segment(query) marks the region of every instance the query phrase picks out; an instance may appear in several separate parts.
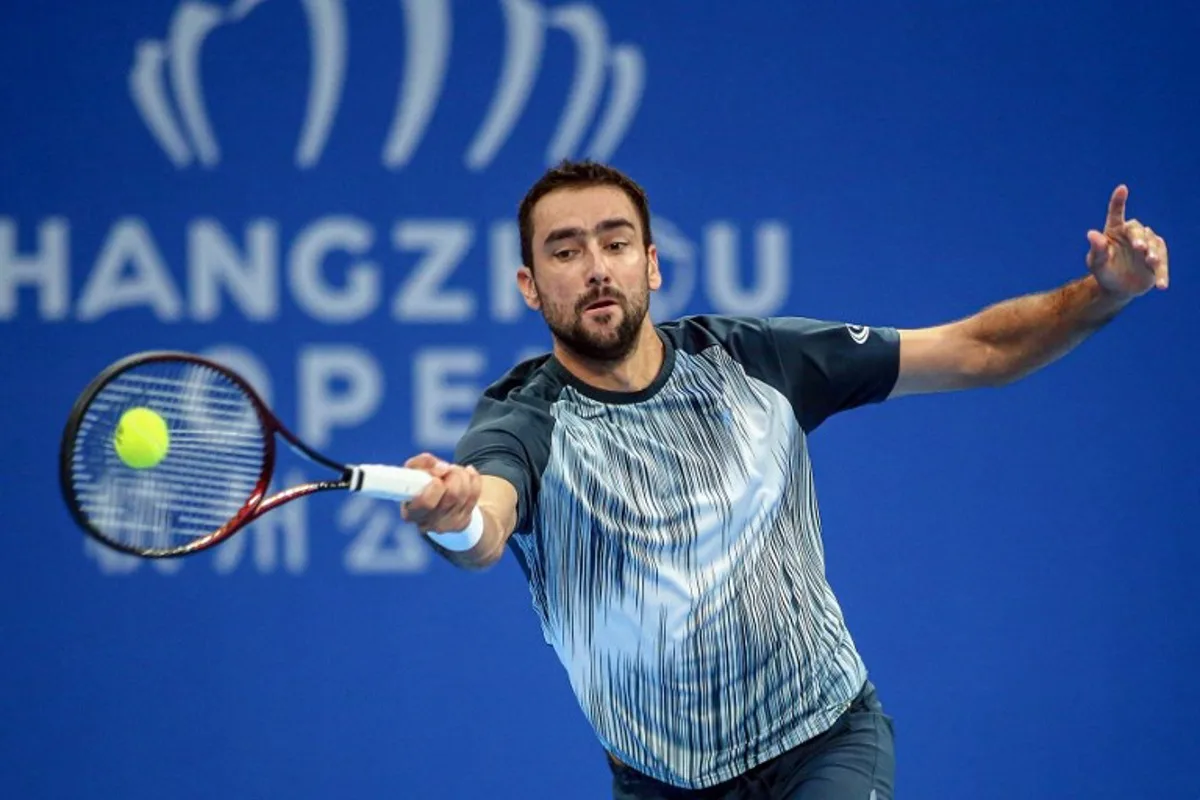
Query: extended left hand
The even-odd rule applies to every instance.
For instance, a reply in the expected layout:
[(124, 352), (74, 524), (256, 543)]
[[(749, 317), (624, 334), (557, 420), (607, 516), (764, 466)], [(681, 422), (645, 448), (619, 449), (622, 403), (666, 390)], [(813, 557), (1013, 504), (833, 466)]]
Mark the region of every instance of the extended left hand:
[(1153, 288), (1165, 290), (1169, 283), (1167, 245), (1151, 228), (1134, 219), (1125, 221), (1125, 208), (1129, 188), (1120, 184), (1111, 196), (1104, 232), (1092, 230), (1087, 233), (1090, 247), (1086, 260), (1089, 269), (1103, 288), (1119, 298), (1131, 298), (1143, 295)]

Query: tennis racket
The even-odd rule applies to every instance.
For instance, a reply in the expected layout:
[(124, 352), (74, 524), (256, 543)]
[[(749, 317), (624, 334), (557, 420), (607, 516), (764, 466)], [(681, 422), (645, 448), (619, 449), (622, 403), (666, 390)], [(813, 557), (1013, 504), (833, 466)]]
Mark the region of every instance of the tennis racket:
[[(342, 490), (398, 502), (411, 500), (433, 479), (423, 471), (378, 464), (342, 465), (308, 447), (284, 426), (243, 378), (225, 366), (185, 352), (156, 351), (133, 354), (109, 366), (86, 387), (72, 408), (62, 438), (60, 453), (60, 484), (70, 513), (85, 532), (115, 550), (147, 558), (175, 557), (196, 553), (221, 543), (267, 512), (295, 499), (323, 491)], [(131, 409), (148, 409), (166, 424), (165, 453), (153, 466), (133, 467), (120, 457), (114, 440), (123, 414)], [(276, 460), (276, 439), (282, 439), (297, 455), (332, 472), (329, 479), (300, 484), (267, 496)], [(476, 537), (483, 527), (479, 508), (474, 509), (466, 534)]]

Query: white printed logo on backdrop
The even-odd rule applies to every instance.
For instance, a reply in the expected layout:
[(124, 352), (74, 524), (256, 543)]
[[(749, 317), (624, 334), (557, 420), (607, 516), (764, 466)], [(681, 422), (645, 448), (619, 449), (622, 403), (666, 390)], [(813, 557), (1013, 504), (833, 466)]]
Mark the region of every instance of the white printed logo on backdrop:
[[(31, 220), (0, 211), (0, 323), (31, 313), (46, 324), (103, 324), (131, 311), (150, 314), (163, 326), (238, 318), (268, 327), (287, 315), (324, 327), (322, 342), (298, 341), (291, 376), (272, 375), (247, 341), (211, 349), (269, 396), (273, 378), (296, 387), (289, 421), (306, 442), (353, 461), (339, 446), (339, 435), (398, 416), (388, 409), (388, 395), (411, 397), (410, 439), (414, 449), (447, 453), (462, 433), (463, 421), (487, 383), (521, 357), (545, 349), (544, 333), (535, 342), (513, 337), (513, 353), (500, 359), (484, 347), (449, 345), (416, 348), (408, 381), (392, 377), (394, 357), (358, 344), (353, 325), (366, 322), (429, 327), (479, 324), (499, 330), (531, 316), (516, 288), (513, 272), (520, 264), (519, 233), (514, 219), (357, 216), (318, 207), (310, 219), (285, 224), (270, 213), (244, 220), (223, 218), (216, 208), (195, 208), (183, 222), (167, 222), (152, 209), (119, 212), (98, 235), (73, 235), (71, 219), (59, 215)], [(178, 171), (220, 176), (223, 149), (239, 140), (237, 126), (215, 129), (203, 69), (206, 44), (254, 14), (301, 14), (306, 25), (310, 70), (295, 75), (308, 89), (292, 152), (278, 156), (304, 173), (321, 170), (323, 156), (339, 135), (362, 138), (341, 110), (359, 88), (351, 77), (353, 5), (345, 0), (235, 0), (227, 5), (187, 0), (166, 11), (160, 29), (131, 44), (132, 58), (112, 67), (113, 80), (124, 81), (150, 145)], [(567, 68), (572, 78), (551, 130), (521, 134), (545, 136), (545, 163), (572, 156), (609, 160), (632, 139), (652, 69), (641, 46), (614, 35), (596, 3), (496, 0), (496, 35), (503, 45), (489, 99), (481, 104), (460, 161), (464, 173), (481, 173), (504, 155), (542, 74)], [(749, 231), (728, 217), (690, 223), (694, 231), (656, 214), (653, 224), (666, 284), (651, 302), (654, 319), (672, 318), (694, 304), (713, 313), (765, 315), (779, 311), (788, 300), (790, 231), (776, 219), (751, 222)], [(384, 180), (401, 180), (435, 130), (435, 111), (454, 94), (447, 81), (455, 57), (478, 59), (465, 48), (455, 49), (454, 12), (481, 8), (482, 0), (399, 0), (395, 21), (401, 75), (396, 86), (375, 99), (390, 111), (372, 153)], [(333, 517), (346, 538), (342, 568), (354, 574), (415, 572), (428, 568), (429, 554), (392, 507), (346, 503)], [(309, 500), (271, 514), (217, 550), (210, 564), (221, 575), (240, 569), (301, 574), (310, 569)], [(140, 567), (116, 553), (90, 549), (106, 573), (131, 571)], [(457, 277), (486, 274), (483, 290), (455, 287)], [(568, 62), (548, 45), (552, 36), (572, 43)], [(173, 573), (183, 561), (154, 561), (150, 569)], [(329, 343), (329, 332), (338, 332), (345, 344)], [(281, 486), (303, 476), (279, 475)]]
[[(547, 164), (582, 155), (606, 161), (621, 143), (639, 107), (644, 87), (645, 63), (641, 49), (629, 44), (609, 44), (606, 21), (595, 7), (580, 2), (549, 9), (532, 0), (503, 0), (506, 46), (491, 104), (463, 158), (467, 168), (477, 171), (488, 166), (507, 141), (524, 110), (542, 66), (547, 31), (560, 30), (572, 36), (576, 57), (574, 79), (546, 155)], [(209, 3), (190, 0), (178, 6), (169, 23), (167, 37), (140, 42), (128, 81), (134, 104), (160, 147), (177, 167), (216, 165), (220, 160), (220, 144), (210, 122), (203, 89), (201, 63), (205, 41), (224, 26), (235, 25), (268, 0), (240, 0), (223, 9)], [(398, 90), (391, 126), (381, 150), (382, 163), (389, 169), (401, 169), (414, 157), (441, 97), (452, 48), (450, 0), (403, 0), (405, 70)], [(309, 169), (318, 163), (335, 122), (344, 91), (349, 46), (345, 0), (300, 0), (309, 33), (311, 65), (306, 109), (295, 154), (296, 166)], [(599, 122), (585, 149), (581, 147), (587, 130), (599, 113)]]

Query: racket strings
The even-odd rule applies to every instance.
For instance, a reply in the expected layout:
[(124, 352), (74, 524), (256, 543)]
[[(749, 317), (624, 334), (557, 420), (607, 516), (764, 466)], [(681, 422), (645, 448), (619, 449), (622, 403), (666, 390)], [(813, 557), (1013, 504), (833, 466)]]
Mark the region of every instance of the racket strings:
[[(98, 531), (113, 542), (139, 549), (175, 549), (214, 533), (237, 515), (254, 493), (263, 472), (265, 433), (254, 404), (239, 386), (218, 370), (187, 362), (145, 362), (114, 378), (92, 399), (80, 422), (71, 461), (72, 484), (80, 509)], [(121, 461), (113, 442), (122, 414), (135, 406), (148, 408), (162, 417), (170, 434), (165, 458), (152, 467), (137, 470)]]

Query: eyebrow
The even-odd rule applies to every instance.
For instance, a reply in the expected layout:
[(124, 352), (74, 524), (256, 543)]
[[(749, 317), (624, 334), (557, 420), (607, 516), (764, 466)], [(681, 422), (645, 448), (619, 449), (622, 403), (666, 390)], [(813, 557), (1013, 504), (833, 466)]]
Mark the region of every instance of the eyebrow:
[[(584, 229), (577, 227), (555, 229), (548, 234), (543, 243), (543, 248), (563, 240), (581, 238), (587, 233)], [(604, 220), (597, 224), (594, 229), (594, 233), (599, 234), (619, 228), (628, 228), (632, 230), (636, 230), (633, 224), (627, 219), (618, 217)]]

